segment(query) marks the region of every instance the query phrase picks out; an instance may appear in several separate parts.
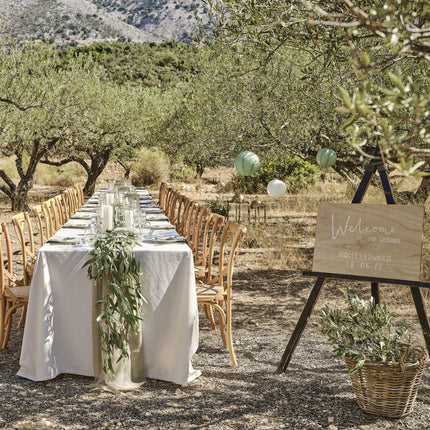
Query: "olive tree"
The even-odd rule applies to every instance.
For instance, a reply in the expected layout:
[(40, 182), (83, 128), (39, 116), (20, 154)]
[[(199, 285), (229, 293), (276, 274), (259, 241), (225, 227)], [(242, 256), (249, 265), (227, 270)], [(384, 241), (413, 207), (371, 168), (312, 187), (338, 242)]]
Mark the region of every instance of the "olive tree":
[[(430, 139), (428, 119), (429, 90), (428, 73), (430, 57), (430, 36), (429, 27), (430, 7), (427, 1), (382, 0), (378, 1), (356, 0), (318, 1), (308, 0), (245, 2), (239, 0), (215, 1), (210, 0), (208, 4), (216, 40), (228, 45), (243, 43), (265, 53), (267, 62), (291, 49), (299, 49), (307, 52), (316, 60), (321, 60), (329, 69), (332, 65), (348, 62), (350, 69), (350, 78), (355, 80), (355, 88), (351, 88), (342, 81), (339, 86), (343, 104), (339, 103), (341, 113), (347, 116), (343, 126), (347, 133), (348, 143), (361, 155), (370, 157), (375, 145), (380, 145), (388, 162), (407, 175), (421, 175), (429, 165), (429, 147)], [(425, 200), (429, 194), (428, 179), (424, 179), (416, 196)], [(309, 63), (309, 75), (315, 75), (315, 62)]]
[(14, 49), (5, 48), (0, 51), (0, 124), (1, 154), (5, 157), (14, 157), (18, 181), (14, 180), (4, 169), (0, 169), (0, 190), (10, 198), (13, 210), (27, 209), (27, 196), (36, 178), (36, 170), (39, 163), (60, 165), (75, 161), (83, 166), (89, 176), (84, 190), (88, 193), (93, 191), (96, 180), (111, 157), (126, 156), (131, 149), (141, 143), (142, 117), (141, 113), (146, 100), (139, 88), (120, 87), (107, 79), (104, 70), (94, 64), (87, 58), (71, 58), (66, 64), (58, 59), (58, 52), (51, 47), (41, 44), (36, 44)]
[(93, 194), (96, 181), (110, 160), (115, 160), (122, 163), (126, 160), (132, 158), (137, 148), (144, 142), (142, 137), (145, 120), (145, 111), (151, 91), (126, 85), (122, 86), (113, 83), (95, 79), (90, 81), (85, 96), (87, 103), (84, 111), (79, 117), (75, 118), (75, 128), (80, 131), (73, 136), (60, 148), (56, 152), (53, 157), (46, 157), (41, 163), (59, 166), (74, 162), (79, 163), (87, 173), (87, 178), (84, 188), (84, 193)]
[[(331, 74), (324, 73), (324, 62), (318, 61), (321, 73), (310, 75), (305, 67), (312, 61), (317, 68), (317, 62), (306, 52), (292, 51), (282, 46), (277, 55), (267, 62), (264, 54), (248, 48), (235, 46), (230, 50), (206, 50), (201, 54), (207, 56), (202, 63), (201, 72), (188, 87), (183, 88), (182, 95), (170, 110), (158, 133), (158, 137), (165, 151), (172, 156), (179, 153), (187, 163), (198, 166), (231, 165), (236, 155), (243, 150), (252, 150), (264, 158), (270, 158), (286, 151), (304, 160), (314, 160), (318, 148), (329, 144), (340, 152), (347, 154), (351, 151), (345, 141), (345, 134), (341, 128), (343, 114), (335, 111), (340, 101), (337, 92), (337, 83), (345, 82), (343, 66), (331, 67)], [(341, 158), (337, 165), (339, 172), (345, 177), (362, 173), (361, 164), (349, 162), (350, 158)]]
[(15, 164), (18, 177), (17, 183), (5, 170), (0, 169), (0, 190), (10, 198), (13, 210), (22, 210), (27, 208), (27, 194), (34, 184), (37, 166), (42, 159), (54, 153), (62, 145), (66, 144), (78, 131), (74, 127), (74, 118), (81, 115), (84, 107), (82, 94), (84, 94), (86, 73), (80, 64), (73, 63), (66, 69), (59, 67), (51, 48), (44, 45), (28, 45), (21, 48), (4, 47), (0, 51), (0, 125), (0, 149), (3, 157), (15, 157)]

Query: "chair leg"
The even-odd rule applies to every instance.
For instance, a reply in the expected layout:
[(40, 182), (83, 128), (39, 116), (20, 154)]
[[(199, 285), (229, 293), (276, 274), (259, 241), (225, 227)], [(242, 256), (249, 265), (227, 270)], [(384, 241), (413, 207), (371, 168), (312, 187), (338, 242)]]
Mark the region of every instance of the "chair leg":
[(237, 365), (237, 362), (234, 350), (232, 337), (231, 316), (231, 305), (230, 301), (226, 301), (226, 312), (227, 340), (227, 346), (229, 350), (230, 356), (232, 363), (233, 367)]
[(6, 306), (6, 301), (4, 297), (0, 300), (0, 350), (3, 349), (2, 347), (4, 335), (5, 322)]
[(24, 326), (26, 317), (27, 309), (27, 305), (24, 305), (22, 308), (22, 310), (20, 320), (18, 326), (20, 328)]
[(208, 305), (204, 305), (204, 309), (205, 311), (206, 317), (210, 320), (211, 324), (213, 330), (216, 330), (216, 325), (213, 314), (212, 307)]
[(6, 349), (10, 335), (11, 328), (12, 322), (12, 317), (15, 312), (17, 308), (26, 305), (23, 303), (17, 303), (12, 306), (8, 309), (5, 317), (5, 321), (4, 323), (6, 327), (6, 331), (5, 336), (3, 340), (2, 349)]
[(9, 309), (6, 313), (4, 321), (5, 333), (4, 331), (3, 341), (1, 347), (1, 349), (5, 349), (7, 346), (10, 334), (11, 328), (11, 315), (9, 315)]

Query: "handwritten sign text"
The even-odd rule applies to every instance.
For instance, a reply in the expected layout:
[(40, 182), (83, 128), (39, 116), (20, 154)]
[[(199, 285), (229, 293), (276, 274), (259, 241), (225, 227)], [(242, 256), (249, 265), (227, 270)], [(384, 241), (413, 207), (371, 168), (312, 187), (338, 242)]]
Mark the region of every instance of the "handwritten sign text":
[(424, 209), (416, 206), (352, 204), (337, 204), (323, 203), (319, 205), (314, 256), (312, 269), (316, 272), (356, 275), (393, 279), (419, 281), (420, 275)]

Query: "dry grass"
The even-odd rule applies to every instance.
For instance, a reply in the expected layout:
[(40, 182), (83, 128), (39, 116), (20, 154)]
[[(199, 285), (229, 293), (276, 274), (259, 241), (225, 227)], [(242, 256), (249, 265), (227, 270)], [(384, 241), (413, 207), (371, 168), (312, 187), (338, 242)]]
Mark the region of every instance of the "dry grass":
[[(239, 220), (248, 227), (240, 264), (249, 269), (260, 270), (281, 270), (301, 272), (311, 270), (318, 204), (322, 202), (343, 203), (351, 203), (358, 185), (336, 180), (330, 180), (313, 184), (298, 194), (287, 194), (279, 199), (273, 199), (266, 195), (245, 195), (239, 212), (239, 203), (230, 204), (230, 219)], [(415, 313), (409, 288), (384, 284), (381, 288), (381, 298), (395, 309), (401, 315)], [(425, 218), (422, 253), (421, 280), (430, 281), (430, 200), (425, 207)], [(182, 187), (184, 193), (201, 202), (205, 202), (216, 198), (222, 201), (232, 200), (233, 194), (208, 193), (207, 187), (200, 186)], [(385, 196), (381, 187), (370, 184), (362, 203), (377, 204), (386, 204)], [(414, 191), (418, 185), (416, 178), (394, 178), (393, 187), (401, 191), (405, 190)], [(250, 209), (248, 216), (248, 206), (254, 199), (266, 208), (266, 222), (264, 222), (264, 212)], [(219, 175), (224, 181), (228, 179), (232, 172), (225, 169)], [(217, 172), (209, 172), (204, 176), (208, 179), (217, 178)], [(430, 301), (430, 291), (422, 290), (424, 298)], [(346, 286), (346, 282), (338, 282)]]
[[(0, 404), (9, 406), (6, 414), (0, 413), (0, 428), (13, 429), (48, 428), (78, 430), (98, 428), (120, 429), (176, 429), (180, 428), (237, 429), (285, 429), (316, 430), (337, 429), (381, 430), (427, 429), (430, 418), (428, 404), (429, 378), (426, 370), (412, 415), (402, 420), (390, 420), (365, 414), (357, 406), (344, 364), (333, 360), (330, 347), (321, 334), (308, 324), (286, 373), (278, 375), (275, 371), (290, 336), (295, 326), (315, 280), (300, 273), (311, 268), (318, 202), (350, 202), (356, 188), (342, 182), (319, 183), (296, 195), (290, 194), (276, 201), (262, 194), (256, 198), (266, 205), (266, 223), (243, 210), (241, 222), (246, 225), (248, 230), (243, 249), (237, 260), (234, 279), (233, 336), (239, 366), (231, 367), (228, 354), (217, 333), (212, 331), (204, 312), (200, 313), (199, 349), (192, 361), (204, 375), (185, 388), (158, 381), (149, 381), (139, 390), (116, 395), (88, 391), (92, 379), (71, 375), (63, 375), (51, 381), (36, 383), (16, 377), (23, 329), (14, 328), (9, 348), (0, 354)], [(411, 330), (414, 342), (424, 343), (408, 287), (381, 285), (381, 298)], [(340, 304), (343, 290), (347, 285), (354, 292), (364, 297), (369, 297), (370, 286), (363, 282), (330, 281), (324, 286), (314, 312), (318, 312), (326, 304)], [(217, 194), (215, 186), (207, 183), (222, 176), (216, 172), (208, 172), (205, 180), (178, 186), (196, 201), (206, 202), (217, 197), (227, 200), (233, 196)], [(423, 257), (423, 275), (427, 277), (429, 265), (429, 209), (427, 205)], [(365, 199), (366, 203), (385, 203), (381, 190), (371, 187)], [(103, 178), (118, 176), (123, 172), (116, 166), (111, 166)], [(33, 198), (37, 198), (37, 191), (44, 192), (40, 197), (47, 196), (48, 186), (34, 191)], [(222, 179), (228, 178), (229, 171), (223, 169)], [(149, 189), (156, 196), (156, 186)], [(249, 203), (255, 196), (245, 196)], [(236, 217), (233, 207), (230, 216)]]

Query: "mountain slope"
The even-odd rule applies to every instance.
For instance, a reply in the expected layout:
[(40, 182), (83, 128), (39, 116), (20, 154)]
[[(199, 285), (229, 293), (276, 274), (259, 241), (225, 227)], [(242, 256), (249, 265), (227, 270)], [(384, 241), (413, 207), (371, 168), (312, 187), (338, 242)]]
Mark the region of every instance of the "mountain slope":
[(204, 7), (200, 0), (0, 0), (0, 20), (3, 24), (6, 32), (18, 41), (31, 40), (50, 40), (55, 43), (62, 44), (84, 44), (99, 40), (126, 40), (136, 42), (146, 42), (150, 41), (159, 42), (165, 40), (190, 41), (197, 31), (197, 23), (194, 16), (194, 9), (204, 17)]

